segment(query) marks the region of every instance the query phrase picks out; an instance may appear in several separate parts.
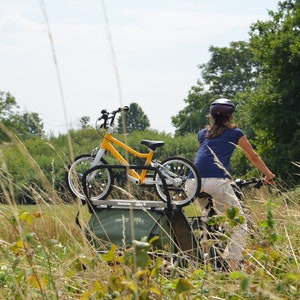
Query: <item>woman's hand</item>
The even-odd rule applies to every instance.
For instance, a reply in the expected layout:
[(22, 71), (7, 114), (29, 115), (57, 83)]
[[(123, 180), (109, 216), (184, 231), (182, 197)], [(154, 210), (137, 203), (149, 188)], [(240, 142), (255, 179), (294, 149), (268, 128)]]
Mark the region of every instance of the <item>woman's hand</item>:
[(266, 177), (264, 178), (265, 184), (271, 185), (275, 185), (275, 176), (274, 173), (272, 177)]

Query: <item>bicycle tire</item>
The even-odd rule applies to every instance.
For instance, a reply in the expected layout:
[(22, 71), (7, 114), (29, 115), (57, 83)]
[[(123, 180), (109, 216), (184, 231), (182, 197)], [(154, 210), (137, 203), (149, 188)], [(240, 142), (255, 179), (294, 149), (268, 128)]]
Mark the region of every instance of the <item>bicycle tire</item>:
[[(73, 163), (69, 166), (67, 174), (67, 184), (68, 188), (73, 196), (77, 197), (83, 201), (87, 200), (83, 188), (82, 178), (84, 173), (89, 169), (90, 169), (95, 156), (90, 154), (83, 154), (76, 157)], [(105, 199), (110, 193), (112, 189), (114, 182), (114, 178), (111, 169), (107, 168), (100, 168), (96, 170), (92, 180), (87, 183), (87, 188), (89, 192), (89, 201)], [(102, 157), (99, 164), (108, 164)]]
[[(164, 176), (166, 180), (168, 191), (170, 195), (170, 201), (178, 207), (183, 207), (189, 204), (199, 195), (201, 188), (201, 180), (199, 171), (197, 167), (191, 161), (187, 159), (182, 157), (175, 156), (168, 158), (161, 163), (161, 171)], [(156, 172), (154, 176), (155, 181), (160, 183), (155, 183), (155, 189), (160, 199), (164, 202), (168, 202), (167, 196), (161, 181), (159, 174)], [(172, 181), (167, 177), (172, 176)]]

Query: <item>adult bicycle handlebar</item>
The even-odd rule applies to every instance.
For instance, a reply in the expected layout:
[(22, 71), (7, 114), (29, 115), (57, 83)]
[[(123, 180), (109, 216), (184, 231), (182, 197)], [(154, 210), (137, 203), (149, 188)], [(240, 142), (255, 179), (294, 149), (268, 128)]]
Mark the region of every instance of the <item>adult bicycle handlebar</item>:
[(241, 188), (251, 185), (252, 185), (253, 188), (259, 189), (261, 186), (266, 185), (267, 185), (264, 180), (260, 179), (253, 178), (248, 180), (236, 179), (235, 181), (236, 185)]
[(262, 179), (252, 178), (247, 180), (237, 179), (235, 181), (236, 185), (241, 188), (251, 185), (252, 185), (252, 188), (254, 188), (258, 189), (263, 186), (273, 186), (273, 184), (269, 183), (266, 180)]

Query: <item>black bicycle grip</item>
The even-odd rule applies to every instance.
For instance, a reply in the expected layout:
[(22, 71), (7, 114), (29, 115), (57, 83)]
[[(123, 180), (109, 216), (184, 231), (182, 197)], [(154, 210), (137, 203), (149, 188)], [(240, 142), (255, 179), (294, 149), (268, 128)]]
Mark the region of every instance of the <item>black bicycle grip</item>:
[(122, 109), (122, 107), (118, 108), (119, 109), (115, 111), (115, 113), (122, 112), (122, 111), (126, 112), (129, 111), (129, 107), (128, 106), (124, 106)]

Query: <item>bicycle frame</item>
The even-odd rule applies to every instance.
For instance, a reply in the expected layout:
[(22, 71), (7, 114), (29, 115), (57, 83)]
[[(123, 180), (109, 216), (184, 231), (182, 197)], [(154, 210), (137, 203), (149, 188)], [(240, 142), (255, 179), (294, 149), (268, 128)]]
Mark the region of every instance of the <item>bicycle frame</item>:
[[(120, 153), (113, 145), (114, 144), (118, 146), (131, 154), (136, 157), (141, 158), (145, 160), (145, 165), (147, 166), (151, 165), (152, 159), (155, 151), (151, 150), (147, 153), (141, 153), (135, 150), (129, 146), (122, 142), (112, 136), (113, 128), (109, 126), (94, 160), (92, 166), (93, 167), (99, 164), (100, 160), (107, 151), (115, 158), (124, 166), (129, 166), (129, 163)], [(148, 169), (143, 169), (140, 174), (133, 169), (128, 168), (127, 171), (128, 177), (137, 184), (141, 184), (145, 183), (145, 179), (147, 174)]]

